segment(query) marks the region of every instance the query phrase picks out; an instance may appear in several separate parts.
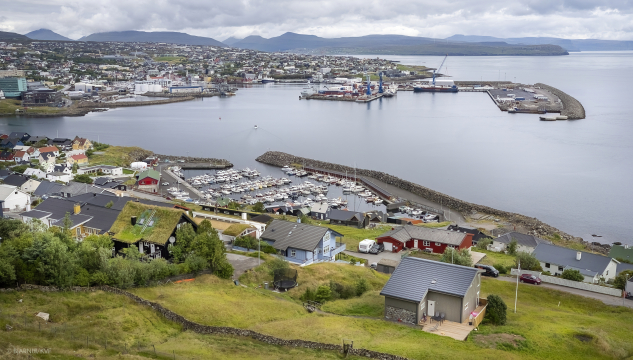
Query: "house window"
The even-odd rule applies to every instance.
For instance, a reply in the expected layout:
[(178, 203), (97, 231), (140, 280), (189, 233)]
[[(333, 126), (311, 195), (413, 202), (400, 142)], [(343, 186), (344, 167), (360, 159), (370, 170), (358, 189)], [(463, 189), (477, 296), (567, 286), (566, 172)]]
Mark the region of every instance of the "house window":
[(435, 242), (435, 246), (441, 246), (441, 243), (437, 242)]
[(564, 270), (563, 266), (559, 266), (558, 269), (559, 271), (563, 271)]
[(466, 303), (464, 307), (464, 310), (467, 310), (468, 308), (468, 304), (470, 303)]
[(324, 254), (330, 253), (329, 252), (329, 245), (326, 245), (324, 248)]
[(295, 257), (296, 255), (296, 250), (293, 249), (290, 251), (291, 257)]
[(550, 267), (550, 263), (545, 263), (545, 267), (548, 268)]
[(425, 301), (422, 301), (420, 304), (420, 309), (421, 311), (425, 309)]
[(430, 246), (430, 242), (428, 241), (423, 241), (423, 246)]

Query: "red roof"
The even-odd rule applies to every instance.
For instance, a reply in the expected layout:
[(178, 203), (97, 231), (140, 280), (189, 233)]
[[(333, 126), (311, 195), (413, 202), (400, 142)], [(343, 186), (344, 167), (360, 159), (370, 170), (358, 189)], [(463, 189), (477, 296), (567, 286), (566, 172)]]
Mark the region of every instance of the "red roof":
[(24, 151), (16, 151), (15, 153), (15, 157), (19, 157), (21, 158), (27, 153)]
[(71, 158), (75, 160), (86, 159), (87, 159), (87, 156), (83, 154), (79, 154), (75, 155), (72, 155)]
[(45, 147), (39, 148), (40, 153), (51, 152), (57, 152), (60, 150), (57, 147), (53, 146), (47, 146), (49, 147)]

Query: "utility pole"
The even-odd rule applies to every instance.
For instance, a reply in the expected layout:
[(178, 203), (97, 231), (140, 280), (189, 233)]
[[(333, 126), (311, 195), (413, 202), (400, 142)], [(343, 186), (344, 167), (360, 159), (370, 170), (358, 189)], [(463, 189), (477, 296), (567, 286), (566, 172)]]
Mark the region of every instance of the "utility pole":
[(515, 301), (515, 307), (514, 312), (516, 313), (517, 302), (518, 296), (518, 286), (520, 274), (520, 262), (519, 260), (518, 267), (518, 271), (516, 284)]
[(628, 275), (625, 275), (625, 286), (623, 300), (623, 306), (625, 306), (626, 292), (626, 285), (628, 281), (629, 277)]

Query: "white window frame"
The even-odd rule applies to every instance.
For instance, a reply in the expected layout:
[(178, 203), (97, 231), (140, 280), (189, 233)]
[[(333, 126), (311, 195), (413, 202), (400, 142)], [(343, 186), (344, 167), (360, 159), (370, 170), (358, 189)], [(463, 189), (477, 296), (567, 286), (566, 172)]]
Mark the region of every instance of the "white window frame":
[(292, 255), (289, 257), (294, 257), (292, 258), (296, 257), (296, 251), (295, 249), (291, 249), (290, 254)]
[(468, 308), (469, 303), (467, 303), (464, 305), (464, 309), (465, 311), (469, 309)]
[(441, 243), (437, 242), (435, 242), (435, 246), (441, 246)]
[(430, 241), (428, 241), (424, 240), (423, 242), (423, 246), (430, 246)]
[(422, 301), (420, 304), (420, 311), (423, 311), (425, 309), (426, 301)]

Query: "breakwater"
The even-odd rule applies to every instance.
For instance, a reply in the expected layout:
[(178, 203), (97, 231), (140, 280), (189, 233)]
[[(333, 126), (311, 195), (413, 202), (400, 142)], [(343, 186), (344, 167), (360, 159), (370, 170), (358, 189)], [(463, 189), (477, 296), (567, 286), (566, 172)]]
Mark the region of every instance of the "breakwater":
[[(161, 314), (165, 318), (182, 326), (183, 330), (192, 331), (199, 334), (203, 334), (224, 335), (246, 337), (271, 345), (293, 347), (343, 352), (343, 346), (338, 344), (332, 344), (296, 339), (292, 339), (288, 340), (272, 336), (259, 333), (255, 331), (230, 327), (210, 326), (197, 323), (189, 320), (184, 317), (165, 308), (161, 305), (144, 299), (136, 295), (121, 289), (105, 285), (103, 286), (87, 288), (75, 287), (70, 288), (69, 291), (76, 292), (93, 292), (97, 290), (124, 296), (141, 305), (149, 307)], [(360, 348), (357, 349), (352, 346), (348, 350), (348, 354), (374, 359), (385, 360), (406, 360), (407, 358), (396, 355), (378, 352)], [(51, 286), (43, 286), (24, 284), (20, 287), (20, 290), (39, 290), (45, 292), (58, 292), (64, 290)], [(16, 291), (16, 289), (0, 289), (0, 292), (11, 292)]]
[(171, 155), (155, 154), (153, 155), (159, 158), (161, 162), (167, 161), (172, 162), (176, 162), (179, 160), (183, 160), (187, 161), (180, 166), (184, 168), (189, 164), (204, 164), (208, 165), (210, 164), (218, 166), (224, 168), (233, 167), (234, 165), (229, 161), (225, 159), (210, 158), (196, 157), (191, 157)]
[(483, 213), (503, 218), (515, 225), (523, 228), (530, 234), (539, 237), (548, 237), (557, 234), (563, 239), (583, 243), (587, 246), (591, 245), (579, 238), (566, 233), (535, 218), (519, 214), (496, 209), (487, 206), (470, 203), (433, 190), (428, 188), (383, 172), (364, 169), (357, 169), (347, 166), (300, 157), (278, 151), (268, 151), (255, 160), (259, 162), (279, 167), (292, 164), (301, 164), (306, 167), (325, 169), (343, 173), (349, 172), (368, 177), (399, 188), (437, 203), (440, 203), (467, 216), (474, 213)]
[(191, 97), (197, 98), (208, 97), (220, 96), (221, 94), (220, 92), (204, 93), (162, 93), (149, 92), (141, 94), (144, 96), (151, 97), (176, 98)]
[(580, 102), (571, 96), (560, 90), (551, 86), (542, 83), (538, 83), (534, 85), (547, 90), (558, 97), (561, 101), (563, 105), (563, 109), (561, 112), (561, 116), (566, 116), (570, 119), (585, 119), (585, 112), (584, 108)]
[(185, 101), (193, 100), (195, 97), (190, 96), (186, 97), (181, 97), (165, 99), (158, 100), (144, 101), (129, 101), (110, 103), (105, 103), (83, 102), (78, 104), (78, 108), (114, 108), (125, 107), (144, 106), (166, 104)]

